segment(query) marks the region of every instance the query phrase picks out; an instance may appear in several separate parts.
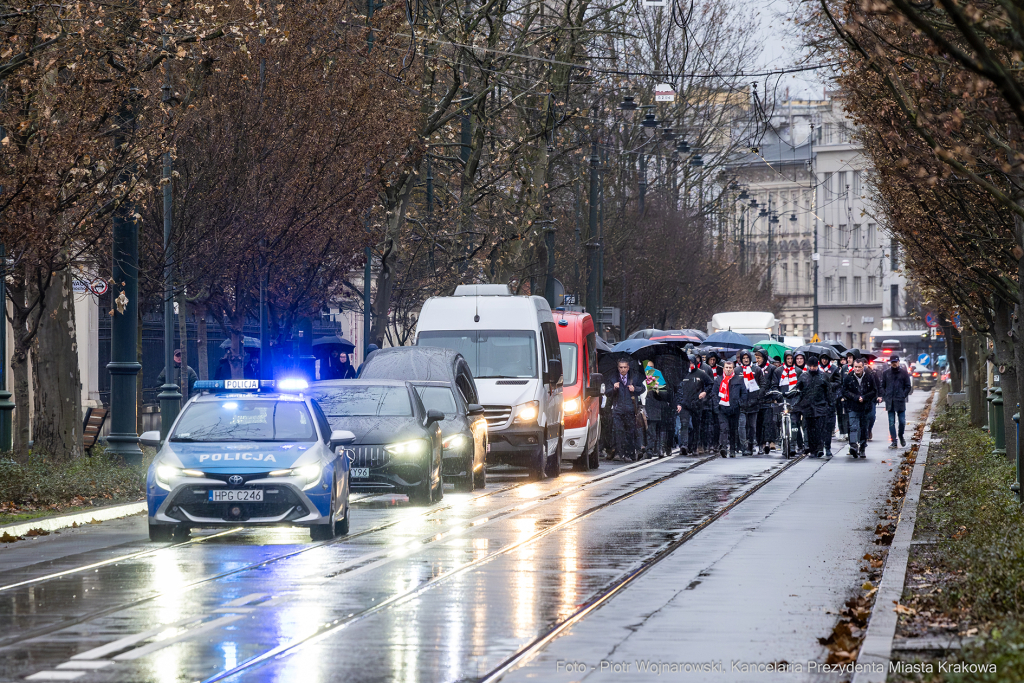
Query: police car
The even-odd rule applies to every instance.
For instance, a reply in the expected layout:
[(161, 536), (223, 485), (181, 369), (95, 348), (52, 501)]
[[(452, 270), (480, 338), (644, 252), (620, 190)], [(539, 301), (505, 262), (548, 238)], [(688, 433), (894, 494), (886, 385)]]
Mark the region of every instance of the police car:
[(185, 538), (193, 527), (291, 525), (308, 526), (313, 540), (326, 540), (349, 533), (349, 453), (341, 447), (355, 441), (352, 432), (331, 429), (318, 403), (305, 394), (305, 380), (246, 380), (196, 381), (200, 394), (188, 402), (172, 426), (167, 439), (161, 444), (159, 431), (145, 432), (140, 438), (141, 444), (160, 448), (146, 476), (150, 540), (166, 541), (175, 536)]

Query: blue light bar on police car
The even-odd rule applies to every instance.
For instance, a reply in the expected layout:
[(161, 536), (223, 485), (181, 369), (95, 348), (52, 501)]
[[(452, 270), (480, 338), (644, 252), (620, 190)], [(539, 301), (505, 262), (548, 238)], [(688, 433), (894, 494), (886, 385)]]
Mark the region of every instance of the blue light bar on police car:
[(276, 385), (278, 390), (287, 392), (296, 391), (303, 391), (308, 389), (308, 383), (305, 379), (297, 378), (288, 378), (277, 381)]

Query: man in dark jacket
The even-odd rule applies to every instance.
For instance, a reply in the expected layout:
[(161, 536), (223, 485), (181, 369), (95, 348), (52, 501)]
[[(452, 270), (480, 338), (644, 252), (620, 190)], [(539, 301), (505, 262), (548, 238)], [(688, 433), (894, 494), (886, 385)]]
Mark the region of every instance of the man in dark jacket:
[[(792, 422), (793, 426), (796, 431), (796, 438), (797, 448), (805, 454), (810, 452), (809, 444), (806, 437), (807, 429), (804, 422), (803, 403), (803, 396), (798, 396), (792, 407)], [(794, 365), (802, 376), (808, 370), (805, 354), (797, 351), (794, 355)]]
[[(701, 437), (701, 444), (705, 450), (713, 452), (717, 447), (719, 440), (719, 426), (716, 415), (714, 397), (709, 395), (704, 402), (700, 420), (701, 424), (699, 433)], [(707, 355), (706, 362), (702, 369), (709, 377), (713, 385), (717, 385), (722, 375), (722, 368), (719, 355), (714, 351)]]
[(833, 398), (833, 403), (830, 415), (826, 418), (827, 428), (823, 430), (822, 435), (826, 458), (832, 458), (832, 440), (837, 421), (837, 409), (843, 392), (842, 387), (843, 374), (841, 368), (838, 364), (831, 361), (828, 357), (823, 355), (819, 360), (820, 371), (825, 374), (829, 381)]
[(680, 452), (684, 455), (696, 449), (700, 439), (700, 422), (699, 417), (703, 409), (703, 403), (712, 385), (710, 377), (703, 371), (697, 367), (695, 358), (688, 365), (684, 364), (680, 380), (674, 393), (676, 411), (680, 418)]
[[(899, 356), (893, 355), (890, 359), (890, 369), (882, 373), (881, 390), (881, 398), (884, 400), (889, 422), (890, 444), (889, 449), (897, 449), (897, 436), (901, 446), (906, 447), (904, 435), (906, 420), (905, 412), (906, 408), (906, 399), (911, 391), (911, 381), (908, 372), (900, 366)], [(897, 417), (899, 427), (897, 432), (896, 423)]]
[(776, 420), (773, 406), (770, 399), (766, 396), (768, 392), (773, 390), (772, 381), (774, 374), (774, 368), (769, 361), (767, 352), (762, 347), (754, 347), (755, 359), (757, 365), (761, 371), (761, 375), (756, 432), (756, 447), (761, 447), (764, 454), (768, 454), (770, 449), (768, 445), (776, 440)]
[(751, 353), (745, 350), (740, 353), (740, 366), (736, 372), (743, 380), (746, 392), (741, 410), (740, 425), (740, 435), (742, 443), (744, 456), (752, 456), (757, 443), (757, 420), (761, 405), (763, 375), (761, 369), (752, 363)]
[(616, 454), (614, 459), (635, 460), (639, 434), (636, 423), (637, 400), (644, 390), (644, 383), (639, 374), (631, 370), (628, 360), (622, 359), (617, 362), (617, 372), (605, 380), (605, 392), (609, 400), (612, 416), (612, 428)]
[(844, 379), (843, 388), (849, 412), (850, 426), (850, 448), (851, 456), (865, 458), (864, 453), (867, 443), (871, 409), (878, 395), (878, 388), (874, 374), (866, 370), (865, 362), (861, 357), (854, 361), (853, 370)]
[(823, 432), (826, 427), (831, 428), (826, 422), (832, 413), (833, 399), (832, 389), (827, 375), (820, 371), (819, 360), (816, 356), (811, 355), (806, 358), (806, 371), (799, 378), (797, 388), (800, 392), (800, 403), (807, 436), (807, 441), (811, 457), (817, 458), (823, 456)]
[(734, 361), (724, 361), (722, 378), (715, 384), (713, 396), (720, 430), (719, 452), (722, 457), (735, 457), (736, 453), (741, 451), (740, 423), (743, 407), (746, 401), (746, 390), (742, 375), (734, 373), (735, 367)]
[[(187, 400), (192, 397), (197, 393), (194, 387), (195, 383), (199, 379), (195, 370), (186, 364), (182, 369), (182, 353), (180, 349), (175, 349), (173, 354), (174, 370), (172, 374), (174, 380), (177, 384), (179, 391), (183, 396), (183, 400)], [(157, 380), (157, 387), (164, 385), (166, 368), (160, 370)], [(230, 374), (226, 377), (230, 378)]]

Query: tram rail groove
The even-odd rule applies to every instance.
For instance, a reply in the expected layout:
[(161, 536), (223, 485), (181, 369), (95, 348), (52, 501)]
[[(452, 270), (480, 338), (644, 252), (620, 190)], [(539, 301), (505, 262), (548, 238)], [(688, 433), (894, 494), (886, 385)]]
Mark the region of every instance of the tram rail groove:
[[(415, 518), (423, 517), (452, 508), (453, 503), (440, 507), (432, 508), (352, 534), (327, 541), (308, 545), (296, 550), (196, 580), (176, 588), (174, 592), (187, 592), (202, 585), (252, 570), (323, 547), (378, 532)], [(165, 595), (170, 591), (161, 591), (144, 597), (98, 610), (27, 632), (22, 632), (12, 637), (0, 638), (0, 652), (21, 643), (145, 603)], [(182, 546), (242, 530), (235, 528), (217, 534), (127, 555), (42, 577), (10, 585), (11, 588), (39, 583), (44, 580), (61, 578), (74, 573), (115, 563), (122, 559), (130, 559)], [(616, 478), (661, 462), (665, 462), (678, 456), (652, 460), (642, 460), (570, 486), (574, 493), (611, 478)], [(466, 503), (515, 489), (533, 482), (518, 482), (508, 486), (472, 497)], [(417, 551), (428, 547), (430, 541), (447, 537), (448, 532), (440, 532), (416, 541), (420, 546)], [(562, 489), (557, 489), (541, 495), (533, 503), (542, 504), (549, 498), (570, 493)], [(710, 457), (675, 472), (677, 475), (716, 458)], [(324, 578), (329, 579), (353, 571), (362, 571), (362, 567), (354, 567), (348, 571), (328, 575)], [(363, 556), (358, 560), (367, 560), (369, 556)], [(509, 506), (516, 509), (522, 505)]]
[[(547, 645), (569, 628), (600, 607), (702, 531), (731, 511), (755, 493), (796, 464), (808, 456), (801, 454), (726, 505), (710, 515), (681, 536), (650, 556), (641, 561), (639, 566), (614, 581), (606, 588), (566, 618), (553, 624), (540, 636), (479, 679), (477, 683), (495, 683), (508, 673), (529, 661)], [(820, 466), (826, 464), (829, 460), (822, 460)]]

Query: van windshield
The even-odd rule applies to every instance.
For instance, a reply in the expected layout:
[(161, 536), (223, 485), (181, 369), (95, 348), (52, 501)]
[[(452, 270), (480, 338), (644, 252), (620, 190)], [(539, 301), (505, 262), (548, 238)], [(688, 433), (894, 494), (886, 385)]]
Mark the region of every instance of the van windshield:
[(524, 330), (487, 330), (483, 331), (424, 331), (419, 333), (416, 345), (448, 348), (461, 353), (468, 363), (475, 378), (537, 378), (536, 332)]

